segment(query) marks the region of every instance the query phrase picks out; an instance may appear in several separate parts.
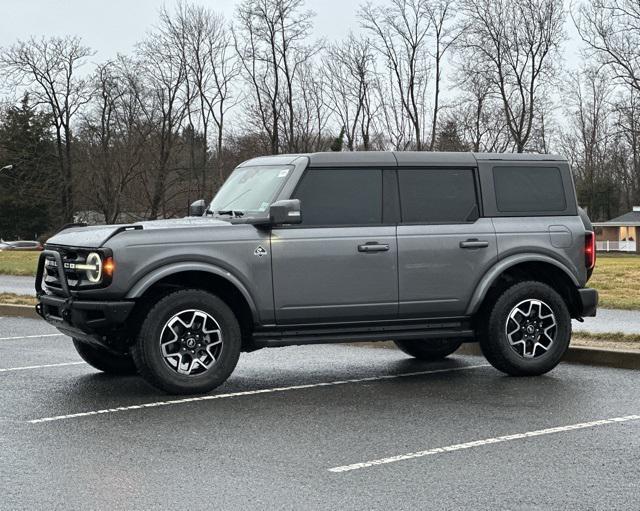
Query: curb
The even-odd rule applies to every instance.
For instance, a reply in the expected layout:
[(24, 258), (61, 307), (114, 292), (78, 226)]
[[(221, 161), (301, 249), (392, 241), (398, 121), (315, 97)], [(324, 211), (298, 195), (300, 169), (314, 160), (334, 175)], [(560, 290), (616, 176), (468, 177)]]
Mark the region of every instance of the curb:
[[(606, 349), (579, 346), (574, 347), (570, 347), (563, 359), (564, 363), (598, 366), (619, 368), (622, 369), (640, 369), (640, 351), (618, 350), (607, 350)], [(483, 355), (477, 343), (468, 343), (461, 346), (456, 352), (458, 354), (479, 356)]]
[[(574, 347), (570, 347), (563, 359), (563, 363), (608, 367), (623, 369), (640, 369), (640, 351), (618, 350), (607, 350), (599, 348), (594, 348), (579, 346)], [(465, 343), (454, 353), (460, 355), (483, 356), (478, 343)], [(394, 344), (388, 340), (382, 342), (350, 343), (351, 346), (361, 347), (378, 348), (396, 349)]]
[(0, 316), (13, 317), (17, 317), (33, 319), (40, 319), (40, 317), (35, 310), (35, 306), (31, 305), (22, 305), (0, 304)]

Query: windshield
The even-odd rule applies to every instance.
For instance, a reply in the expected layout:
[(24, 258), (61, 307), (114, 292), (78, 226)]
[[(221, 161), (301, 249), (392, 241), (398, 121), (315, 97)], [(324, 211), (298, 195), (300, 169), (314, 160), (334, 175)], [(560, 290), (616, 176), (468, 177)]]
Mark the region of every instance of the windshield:
[(257, 166), (253, 167), (244, 167), (236, 168), (225, 182), (214, 198), (208, 209), (215, 214), (233, 214), (239, 212), (245, 215), (261, 213), (266, 211), (284, 183), (292, 168), (291, 166)]

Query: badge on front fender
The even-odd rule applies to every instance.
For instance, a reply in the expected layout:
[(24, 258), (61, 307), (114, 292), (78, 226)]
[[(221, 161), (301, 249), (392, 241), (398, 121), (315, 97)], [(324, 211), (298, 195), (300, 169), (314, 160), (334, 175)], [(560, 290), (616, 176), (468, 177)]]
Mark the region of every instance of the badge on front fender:
[(254, 254), (255, 255), (259, 257), (262, 257), (266, 255), (267, 255), (267, 251), (261, 246), (259, 246), (255, 249)]

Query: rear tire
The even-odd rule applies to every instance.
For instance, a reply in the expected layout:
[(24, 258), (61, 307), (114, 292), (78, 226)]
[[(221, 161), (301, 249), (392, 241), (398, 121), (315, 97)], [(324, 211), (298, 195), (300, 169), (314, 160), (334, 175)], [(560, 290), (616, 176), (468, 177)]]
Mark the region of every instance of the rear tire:
[(220, 298), (202, 290), (187, 289), (174, 292), (162, 298), (152, 307), (144, 320), (136, 341), (132, 347), (133, 358), (140, 374), (151, 385), (171, 394), (195, 394), (209, 392), (223, 383), (230, 375), (237, 364), (241, 347), (241, 334), (238, 322), (233, 312)]
[(525, 281), (514, 285), (503, 292), (494, 304), (480, 333), (480, 346), (485, 357), (497, 369), (512, 376), (532, 376), (544, 374), (556, 367), (568, 349), (571, 337), (571, 318), (566, 304), (561, 296), (551, 287), (543, 283), (535, 281)]
[(420, 360), (427, 361), (434, 361), (443, 359), (456, 351), (461, 345), (463, 341), (453, 338), (445, 338), (441, 339), (414, 340), (402, 341), (393, 341), (398, 348), (409, 355)]
[(73, 338), (73, 343), (76, 350), (83, 360), (93, 367), (101, 371), (109, 374), (124, 375), (131, 375), (137, 373), (137, 369), (130, 354), (117, 354), (81, 341)]

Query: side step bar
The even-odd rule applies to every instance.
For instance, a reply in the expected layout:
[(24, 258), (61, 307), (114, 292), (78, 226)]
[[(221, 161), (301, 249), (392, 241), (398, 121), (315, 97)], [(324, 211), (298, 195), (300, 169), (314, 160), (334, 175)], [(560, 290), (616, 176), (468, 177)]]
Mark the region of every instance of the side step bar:
[(455, 338), (471, 340), (475, 337), (475, 333), (470, 327), (467, 321), (443, 321), (431, 323), (426, 322), (399, 324), (385, 324), (366, 326), (343, 326), (335, 325), (311, 328), (307, 327), (290, 328), (278, 328), (259, 330), (253, 333), (252, 339), (254, 348), (333, 343), (342, 343), (374, 341), (449, 338)]

